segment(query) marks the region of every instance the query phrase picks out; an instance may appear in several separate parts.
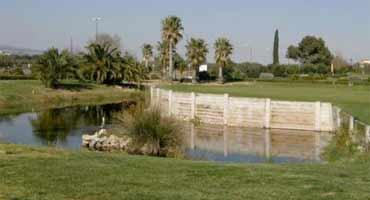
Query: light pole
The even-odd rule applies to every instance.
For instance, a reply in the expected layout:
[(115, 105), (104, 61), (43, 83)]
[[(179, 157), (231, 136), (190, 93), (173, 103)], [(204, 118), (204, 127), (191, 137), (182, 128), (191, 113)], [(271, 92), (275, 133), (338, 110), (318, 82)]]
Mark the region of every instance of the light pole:
[(100, 20), (101, 22), (102, 18), (98, 17), (94, 17), (93, 19), (92, 17), (92, 21), (94, 21), (96, 26), (95, 29), (96, 27), (96, 43), (98, 40), (98, 24)]

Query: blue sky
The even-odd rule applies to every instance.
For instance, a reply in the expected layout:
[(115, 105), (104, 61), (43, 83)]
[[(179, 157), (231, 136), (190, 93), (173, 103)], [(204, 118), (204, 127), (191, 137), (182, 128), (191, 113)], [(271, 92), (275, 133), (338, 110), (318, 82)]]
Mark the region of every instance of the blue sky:
[[(357, 60), (370, 57), (370, 0), (260, 0), (256, 1), (242, 0), (123, 0), (0, 0), (0, 44), (4, 44), (39, 49), (45, 49), (52, 46), (63, 48), (68, 47), (70, 38), (72, 37), (76, 48), (83, 49), (87, 40), (94, 36), (95, 28), (91, 18), (95, 16), (103, 17), (103, 21), (100, 24), (100, 31), (120, 35), (124, 49), (140, 57), (140, 48), (143, 43), (150, 43), (155, 44), (160, 38), (160, 20), (169, 15), (176, 15), (182, 18), (187, 37), (201, 37), (207, 40), (211, 53), (214, 40), (218, 37), (229, 37), (235, 46), (234, 61), (246, 61), (251, 59), (250, 52), (252, 48), (252, 59), (257, 62), (270, 63), (272, 59), (272, 47), (274, 30), (278, 28), (280, 32), (281, 60), (285, 62), (284, 56), (288, 45), (297, 43), (306, 35), (313, 35), (322, 37), (333, 52), (339, 52), (347, 58)], [(184, 41), (178, 45), (179, 52), (184, 55)], [(213, 53), (209, 54), (209, 61), (213, 60)]]

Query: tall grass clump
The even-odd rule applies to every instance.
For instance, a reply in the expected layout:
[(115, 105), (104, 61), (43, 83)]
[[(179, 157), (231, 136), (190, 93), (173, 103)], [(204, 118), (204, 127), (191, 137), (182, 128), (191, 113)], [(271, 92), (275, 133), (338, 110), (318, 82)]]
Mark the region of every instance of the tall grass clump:
[(330, 162), (332, 162), (344, 160), (356, 160), (361, 157), (370, 155), (369, 154), (369, 153), (364, 145), (360, 143), (355, 141), (354, 135), (348, 131), (348, 127), (345, 125), (338, 130), (330, 143), (325, 149), (324, 153), (323, 154), (324, 159)]
[(130, 151), (129, 153), (150, 155), (155, 156), (175, 157), (179, 157), (182, 155), (181, 144), (182, 144), (179, 124), (175, 119), (164, 114), (158, 108), (154, 107), (145, 108), (143, 105), (136, 105), (127, 110), (118, 118), (122, 123), (127, 133), (132, 139)]

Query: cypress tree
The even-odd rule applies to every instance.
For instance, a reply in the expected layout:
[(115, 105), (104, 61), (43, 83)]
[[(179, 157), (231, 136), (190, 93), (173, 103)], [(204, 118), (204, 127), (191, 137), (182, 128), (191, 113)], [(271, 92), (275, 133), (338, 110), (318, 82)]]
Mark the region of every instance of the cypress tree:
[(278, 65), (279, 63), (279, 33), (278, 28), (275, 32), (274, 42), (273, 49), (273, 65)]

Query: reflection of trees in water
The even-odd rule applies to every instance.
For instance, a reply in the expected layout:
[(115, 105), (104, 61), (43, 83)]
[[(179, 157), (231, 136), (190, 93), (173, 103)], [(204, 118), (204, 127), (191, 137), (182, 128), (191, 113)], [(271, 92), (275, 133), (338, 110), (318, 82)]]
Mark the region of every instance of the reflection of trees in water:
[(121, 104), (109, 104), (105, 105), (85, 106), (70, 107), (56, 109), (52, 109), (38, 113), (36, 119), (29, 119), (33, 127), (34, 134), (40, 138), (50, 143), (56, 143), (57, 140), (65, 141), (66, 137), (75, 129), (88, 126), (97, 126), (101, 125), (103, 116), (105, 118), (106, 122), (110, 123), (114, 113), (122, 110), (125, 106)]
[(13, 123), (13, 118), (17, 117), (19, 114), (14, 114), (16, 115), (0, 115), (0, 123), (3, 122), (11, 124)]

